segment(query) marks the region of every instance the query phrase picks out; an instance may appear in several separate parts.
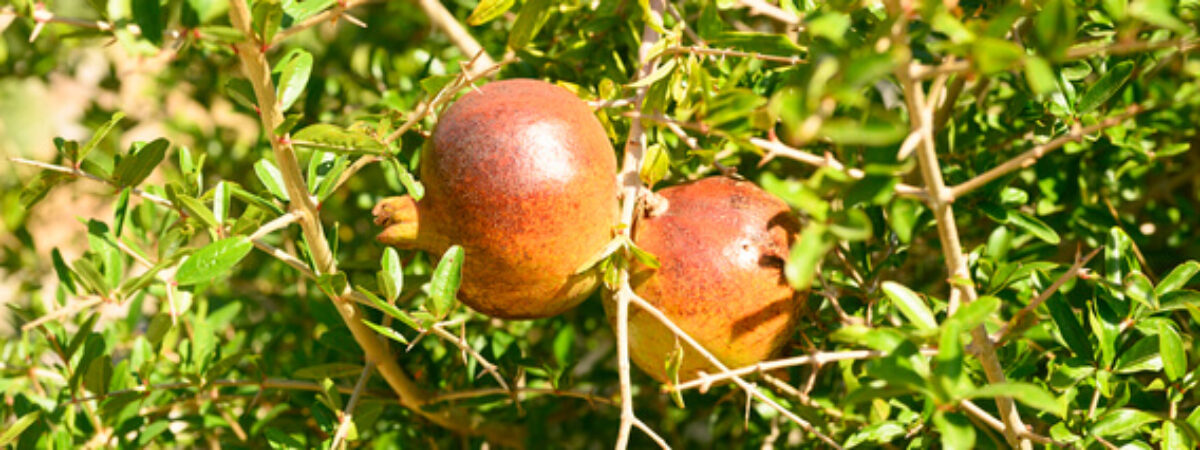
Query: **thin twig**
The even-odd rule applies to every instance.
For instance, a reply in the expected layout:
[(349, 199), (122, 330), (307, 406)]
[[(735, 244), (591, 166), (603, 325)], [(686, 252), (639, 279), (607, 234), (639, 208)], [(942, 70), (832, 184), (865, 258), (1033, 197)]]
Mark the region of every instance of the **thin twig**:
[[(1177, 48), (1182, 52), (1187, 52), (1200, 48), (1200, 39), (1172, 39), (1168, 40), (1152, 42), (1148, 41), (1124, 41), (1098, 45), (1088, 44), (1073, 47), (1067, 50), (1061, 61), (1071, 61), (1099, 55), (1120, 55), (1172, 48)], [(971, 61), (964, 59), (956, 59), (947, 61), (935, 66), (918, 64), (910, 65), (909, 76), (914, 79), (921, 80), (929, 79), (942, 75), (966, 72), (971, 70)]]
[[(865, 172), (857, 168), (848, 168), (828, 154), (824, 157), (793, 148), (776, 140), (771, 140), (755, 137), (748, 141), (765, 152), (801, 162), (816, 167), (829, 167), (843, 171), (852, 178), (861, 179), (866, 176)], [(894, 188), (898, 196), (925, 200), (928, 196), (925, 189), (902, 183), (897, 183)]]
[(1051, 296), (1064, 284), (1068, 281), (1075, 278), (1093, 257), (1098, 254), (1102, 247), (1098, 247), (1082, 258), (1077, 258), (1076, 262), (1061, 276), (1054, 281), (1046, 290), (1041, 293), (1032, 301), (1018, 312), (991, 337), (992, 341), (999, 343), (1005, 341), (1011, 332), (1021, 326), (1026, 317)]
[(273, 232), (286, 227), (291, 224), (299, 220), (299, 213), (295, 211), (292, 211), (278, 217), (263, 225), (248, 237), (252, 240), (257, 240)]
[[(788, 367), (806, 365), (821, 365), (836, 361), (869, 359), (887, 356), (889, 353), (873, 350), (851, 350), (845, 351), (812, 354), (761, 362), (756, 364), (726, 371), (718, 374), (709, 374), (702, 372), (695, 379), (673, 386), (664, 386), (664, 392), (681, 391), (696, 388), (703, 392), (709, 389), (713, 383), (727, 380), (732, 377), (767, 372)], [(921, 349), (920, 353), (924, 355), (937, 355), (937, 349)]]
[(1029, 167), (1038, 161), (1038, 159), (1070, 142), (1076, 142), (1081, 140), (1086, 136), (1106, 128), (1117, 125), (1126, 120), (1150, 109), (1140, 104), (1130, 105), (1122, 114), (1106, 118), (1098, 123), (1085, 127), (1075, 126), (1068, 132), (1044, 144), (1038, 145), (1007, 161), (989, 170), (951, 188), (948, 195), (951, 201), (960, 198), (1000, 177), (1017, 170)]
[[(115, 188), (121, 188), (115, 182), (83, 171), (77, 168), (73, 168), (16, 157), (10, 157), (9, 160), (15, 163), (22, 164), (39, 168), (68, 174), (107, 184)], [(144, 191), (136, 187), (130, 187), (131, 193), (137, 196), (160, 205), (175, 209), (174, 205), (168, 200), (164, 198)]]
[(375, 366), (373, 362), (368, 361), (365, 365), (342, 415), (339, 420), (340, 422), (330, 446), (329, 449), (339, 449), (347, 435), (350, 427), (353, 422), (353, 413), (364, 390), (367, 381), (373, 372)]
[(478, 80), (491, 75), (507, 64), (515, 61), (515, 59), (507, 58), (498, 63), (493, 63), (476, 69), (485, 54), (481, 52), (475, 55), (475, 57), (463, 64), (463, 71), (454, 79), (441, 88), (430, 100), (422, 102), (418, 113), (410, 116), (406, 121), (383, 140), (383, 144), (389, 144), (399, 138), (424, 118), (435, 111), (437, 107), (453, 99), (455, 93)]
[[(974, 403), (969, 400), (960, 400), (959, 405), (962, 410), (975, 417), (994, 429), (1002, 433), (1006, 433), (1006, 428), (1004, 423)], [(1017, 430), (1016, 434), (1022, 437), (1041, 444), (1048, 445), (1052, 445), (1061, 448), (1073, 447), (1071, 445), (1062, 442), (1056, 441), (1051, 438), (1043, 436), (1024, 430)]]
[(319, 24), (327, 20), (333, 23), (345, 15), (346, 10), (350, 9), (357, 6), (375, 1), (376, 0), (345, 0), (344, 4), (337, 2), (328, 9), (291, 26), (276, 33), (269, 46), (275, 46), (290, 37), (296, 34)]
[(90, 296), (85, 300), (71, 303), (25, 324), (21, 326), (22, 332), (27, 332), (32, 329), (53, 321), (59, 320), (65, 317), (73, 315), (79, 312), (100, 304), (104, 302), (103, 298), (96, 296)]
[(507, 391), (511, 391), (510, 387), (498, 370), (497, 366), (486, 359), (478, 352), (464, 339), (444, 329), (442, 324), (438, 323), (430, 326), (430, 331), (439, 337), (454, 344), (463, 352), (470, 355), (482, 368), (494, 378), (501, 388)]
[(466, 28), (462, 26), (452, 14), (443, 6), (439, 0), (417, 0), (418, 5), (425, 13), (433, 24), (447, 34), (452, 42), (466, 55), (470, 56), (479, 55), (477, 68), (486, 68), (494, 65), (494, 60), (488, 55), (480, 44), (474, 39)]
[(357, 159), (345, 170), (341, 174), (331, 190), (331, 192), (335, 192), (354, 175), (368, 165), (382, 161), (384, 159), (376, 155), (363, 155)]
[(691, 54), (730, 57), (747, 57), (764, 61), (775, 62), (792, 65), (803, 64), (806, 59), (796, 56), (784, 56), (764, 54), (756, 52), (748, 52), (729, 49), (710, 48), (699, 46), (673, 46), (664, 50), (664, 55), (679, 54)]
[(542, 388), (516, 387), (510, 390), (503, 388), (491, 388), (452, 392), (436, 396), (430, 400), (428, 404), (433, 404), (458, 400), (494, 396), (508, 396), (512, 398), (512, 394), (532, 394), (576, 398), (588, 401), (590, 403), (598, 403), (613, 406), (617, 404), (609, 398), (594, 395), (590, 393), (556, 389)]
[(663, 324), (677, 337), (702, 356), (720, 372), (717, 376), (724, 376), (732, 381), (745, 391), (747, 395), (767, 405), (832, 447), (840, 450), (842, 447), (830, 437), (813, 427), (811, 423), (797, 415), (789, 409), (784, 407), (736, 374), (730, 374), (731, 370), (692, 337), (672, 322), (670, 318), (655, 306), (639, 296), (627, 285), (622, 285), (621, 289), (632, 304), (637, 306)]

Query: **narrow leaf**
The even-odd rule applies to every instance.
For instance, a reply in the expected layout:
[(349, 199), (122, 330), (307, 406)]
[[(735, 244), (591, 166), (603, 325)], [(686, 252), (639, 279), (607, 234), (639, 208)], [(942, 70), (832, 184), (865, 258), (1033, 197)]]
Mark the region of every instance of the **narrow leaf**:
[(462, 247), (456, 245), (449, 248), (444, 254), (438, 264), (432, 276), (430, 292), (430, 297), (432, 301), (431, 312), (435, 315), (441, 317), (448, 313), (452, 306), (461, 283), (461, 273), (464, 257), (464, 251)]
[(481, 25), (491, 21), (507, 12), (515, 3), (515, 0), (481, 0), (467, 19), (468, 25), (475, 26)]
[(1091, 111), (1103, 104), (1110, 98), (1126, 83), (1133, 73), (1134, 66), (1134, 62), (1130, 61), (1124, 61), (1114, 66), (1106, 73), (1092, 86), (1080, 98), (1076, 108), (1080, 115)]
[(891, 281), (886, 281), (881, 285), (884, 292), (907, 319), (921, 330), (930, 331), (936, 330), (938, 325), (932, 312), (921, 298), (914, 292), (905, 286)]
[(179, 285), (191, 285), (207, 281), (223, 274), (228, 271), (245, 257), (252, 250), (253, 245), (246, 236), (237, 236), (213, 242), (201, 248), (186, 259), (181, 265), (175, 277)]

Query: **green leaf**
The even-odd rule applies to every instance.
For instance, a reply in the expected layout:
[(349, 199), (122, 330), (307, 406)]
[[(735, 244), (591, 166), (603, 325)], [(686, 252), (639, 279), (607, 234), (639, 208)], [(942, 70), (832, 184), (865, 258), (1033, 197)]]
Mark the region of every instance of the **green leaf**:
[(388, 338), (406, 345), (409, 344), (409, 340), (400, 333), (393, 329), (375, 324), (363, 318), (362, 322), (367, 326), (376, 332)]
[(241, 78), (232, 78), (225, 84), (225, 92), (234, 102), (239, 104), (248, 109), (257, 111), (257, 100), (251, 84), (248, 80)]
[(1066, 416), (1067, 410), (1067, 405), (1059, 401), (1054, 395), (1044, 388), (1030, 383), (1016, 382), (986, 384), (967, 395), (968, 398), (991, 398), (1003, 396), (1010, 397), (1025, 405), (1054, 415), (1061, 418)]
[(906, 286), (890, 281), (885, 281), (882, 285), (883, 291), (906, 318), (919, 329), (926, 331), (935, 331), (938, 326), (935, 318), (932, 312), (920, 297)]
[(394, 302), (402, 291), (404, 274), (400, 259), (397, 251), (391, 247), (387, 247), (384, 252), (381, 258), (381, 265), (382, 269), (379, 273), (378, 280), (388, 302)]
[(1135, 271), (1126, 275), (1123, 284), (1125, 294), (1130, 298), (1140, 303), (1148, 308), (1154, 308), (1157, 303), (1157, 297), (1154, 295), (1153, 286), (1148, 277), (1140, 272)]
[(1128, 349), (1122, 352), (1115, 361), (1115, 373), (1124, 374), (1143, 372), (1160, 372), (1163, 368), (1163, 364), (1158, 335), (1144, 336)]
[(220, 226), (212, 212), (202, 201), (190, 196), (181, 194), (176, 197), (179, 205), (189, 216), (194, 217), (203, 222), (208, 227), (212, 229), (216, 229)]
[(708, 40), (710, 46), (730, 48), (750, 52), (755, 52), (780, 56), (794, 56), (805, 51), (805, 47), (799, 45), (783, 34), (734, 31), (726, 31)]
[(515, 3), (515, 0), (481, 0), (467, 19), (468, 25), (475, 26), (481, 25), (491, 21), (507, 12)]
[(924, 209), (922, 204), (915, 200), (900, 198), (895, 198), (890, 204), (888, 211), (888, 225), (900, 240), (903, 244), (911, 242), (913, 234), (917, 225), (917, 220)]
[(377, 140), (361, 132), (347, 130), (332, 124), (315, 124), (303, 128), (292, 136), (293, 144), (298, 146), (314, 148), (342, 154), (359, 155), (363, 154), (382, 155), (386, 153), (386, 148)]
[(999, 298), (992, 296), (982, 296), (974, 301), (963, 305), (952, 315), (945, 320), (942, 325), (946, 330), (952, 327), (958, 330), (967, 331), (973, 329), (983, 323), (997, 311), (1001, 303)]
[(129, 209), (129, 204), (131, 193), (131, 187), (127, 187), (122, 189), (118, 197), (114, 210), (114, 221), (113, 221), (115, 229), (113, 236), (118, 240), (122, 234), (128, 213)]
[(1187, 309), (1200, 309), (1200, 291), (1186, 290), (1176, 290), (1164, 294), (1160, 299), (1160, 311), (1169, 311)]
[(71, 179), (70, 175), (59, 172), (44, 171), (39, 174), (22, 188), (19, 198), (20, 203), (28, 210), (41, 201), (50, 190), (56, 186)]
[(362, 365), (347, 363), (327, 363), (302, 368), (294, 372), (293, 376), (297, 378), (319, 380), (328, 378), (332, 379), (336, 378), (353, 377), (360, 375), (363, 369)]
[(1188, 367), (1188, 361), (1182, 338), (1180, 336), (1173, 326), (1167, 323), (1160, 323), (1158, 328), (1159, 338), (1159, 352), (1161, 356), (1164, 371), (1169, 379), (1173, 381), (1177, 381), (1187, 373)]
[(70, 293), (77, 293), (77, 289), (73, 279), (71, 276), (71, 271), (66, 264), (57, 246), (51, 250), (52, 264), (58, 279)]
[(283, 0), (282, 7), (284, 13), (292, 18), (292, 26), (309, 18), (325, 10), (337, 2), (337, 0)]
[(259, 0), (254, 3), (252, 14), (252, 26), (264, 48), (273, 40), (274, 36), (279, 29), (282, 21), (283, 13), (279, 0)]
[(278, 136), (286, 135), (290, 133), (303, 117), (304, 116), (300, 113), (287, 114), (284, 119), (274, 130), (275, 134)]
[(1177, 266), (1159, 282), (1154, 291), (1158, 297), (1186, 286), (1195, 275), (1200, 272), (1200, 263), (1192, 259)]
[(857, 447), (862, 444), (866, 443), (885, 444), (889, 443), (898, 438), (904, 436), (907, 431), (903, 424), (895, 421), (887, 421), (868, 425), (860, 429), (850, 436), (844, 443), (844, 447), (848, 449)]
[(849, 241), (863, 241), (869, 239), (873, 234), (871, 219), (863, 209), (853, 208), (835, 212), (833, 219), (827, 226), (830, 234), (842, 240)]
[(118, 111), (111, 116), (110, 120), (98, 128), (89, 140), (79, 149), (78, 154), (74, 160), (77, 162), (85, 160), (92, 150), (94, 150), (107, 135), (126, 115), (122, 112)]
[(837, 11), (829, 11), (814, 17), (806, 20), (807, 25), (806, 30), (809, 34), (815, 37), (822, 37), (836, 44), (840, 45), (844, 44), (845, 40), (844, 35), (851, 25), (851, 18), (848, 14)]
[(15, 442), (22, 432), (28, 428), (38, 420), (41, 416), (42, 411), (39, 409), (22, 416), (0, 434), (0, 447), (5, 447)]
[(1166, 0), (1143, 0), (1129, 3), (1128, 14), (1142, 21), (1161, 27), (1166, 28), (1181, 34), (1185, 34), (1192, 33), (1194, 30), (1178, 18), (1172, 12), (1173, 5), (1177, 2)]
[(1102, 416), (1096, 424), (1091, 427), (1091, 432), (1096, 435), (1103, 436), (1124, 436), (1129, 435), (1135, 432), (1144, 425), (1162, 420), (1158, 416), (1144, 411), (1128, 408), (1119, 408), (1111, 411)]
[(528, 0), (519, 11), (508, 38), (507, 46), (514, 50), (523, 50), (537, 33), (552, 9), (549, 0)]
[(969, 449), (975, 447), (976, 435), (976, 431), (970, 420), (960, 413), (955, 413), (939, 411), (933, 415), (933, 422), (940, 434), (942, 447), (948, 449)]
[(215, 221), (219, 226), (223, 224), (228, 217), (230, 206), (231, 190), (228, 184), (224, 181), (219, 181), (214, 191), (212, 211)]
[(1013, 225), (1026, 231), (1047, 243), (1053, 245), (1058, 245), (1061, 241), (1060, 237), (1050, 226), (1033, 216), (1018, 210), (1011, 209), (1007, 211), (1007, 219), (1006, 223)]
[(655, 255), (643, 249), (630, 240), (626, 239), (626, 247), (637, 261), (641, 264), (652, 269), (657, 269), (661, 267), (660, 263)]
[(657, 67), (649, 74), (628, 84), (627, 87), (632, 88), (640, 88), (648, 86), (670, 75), (677, 65), (677, 59), (670, 59)]
[(1192, 437), (1188, 435), (1185, 427), (1191, 427), (1185, 421), (1177, 425), (1174, 421), (1166, 420), (1163, 424), (1161, 431), (1162, 439), (1162, 444), (1161, 448), (1165, 450), (1186, 450), (1195, 448), (1192, 442)]
[(903, 141), (909, 133), (908, 126), (898, 121), (867, 120), (866, 122), (845, 118), (833, 118), (823, 122), (820, 129), (820, 135), (838, 144), (848, 145), (883, 146), (895, 144)]
[(175, 276), (178, 285), (190, 285), (208, 281), (227, 272), (247, 255), (254, 247), (247, 236), (236, 236), (213, 242), (201, 248), (187, 258), (181, 265)]
[(188, 0), (187, 4), (192, 7), (195, 12), (200, 23), (205, 23), (215, 19), (228, 9), (228, 0)]
[(286, 111), (299, 99), (307, 84), (311, 74), (313, 62), (313, 55), (303, 49), (293, 49), (281, 59), (280, 63), (276, 65), (276, 70), (280, 73), (277, 88), (277, 95), (281, 111)]
[(657, 182), (661, 180), (668, 174), (670, 166), (670, 160), (669, 155), (665, 147), (658, 143), (654, 143), (647, 147), (639, 173), (644, 184), (648, 187), (653, 187)]
[(420, 331), (425, 331), (413, 317), (391, 304), (384, 301), (368, 291), (356, 285), (355, 290), (364, 296), (375, 308), (414, 329)]
[(791, 248), (784, 272), (786, 278), (793, 288), (799, 290), (806, 289), (811, 286), (818, 265), (824, 258), (827, 252), (832, 249), (835, 243), (831, 236), (827, 232), (827, 227), (814, 223), (809, 223), (803, 230)]
[(979, 37), (974, 41), (972, 55), (979, 70), (985, 74), (989, 74), (1009, 69), (1024, 59), (1024, 51), (1016, 43), (1003, 39), (991, 37)]
[(454, 245), (445, 252), (438, 263), (431, 280), (430, 294), (431, 304), (430, 311), (439, 318), (444, 317), (450, 310), (454, 304), (456, 295), (461, 284), (461, 275), (463, 262), (465, 254), (462, 247)]
[(1084, 93), (1077, 104), (1076, 109), (1080, 115), (1090, 112), (1103, 104), (1117, 92), (1130, 78), (1134, 69), (1134, 61), (1123, 61), (1114, 66)]
[(134, 21), (138, 26), (142, 36), (151, 42), (156, 45), (161, 45), (164, 31), (162, 9), (159, 0), (131, 0), (131, 8)]
[(289, 195), (284, 187), (284, 183), (282, 175), (275, 165), (268, 160), (262, 159), (254, 164), (254, 170), (258, 178), (268, 190), (276, 197), (285, 201), (290, 201)]
[(1060, 57), (1065, 49), (1070, 46), (1075, 38), (1077, 23), (1075, 11), (1076, 7), (1071, 0), (1049, 0), (1042, 4), (1042, 9), (1034, 18), (1034, 28), (1036, 41), (1042, 53), (1056, 59)]
[(1087, 334), (1078, 318), (1063, 298), (1061, 294), (1056, 292), (1047, 299), (1045, 304), (1058, 331), (1070, 350), (1076, 355), (1090, 360), (1094, 360), (1093, 348)]
[(135, 144), (132, 154), (121, 159), (115, 170), (116, 183), (121, 186), (136, 186), (148, 177), (163, 159), (170, 144), (166, 139), (160, 138), (140, 146)]
[(1027, 56), (1024, 68), (1026, 81), (1030, 88), (1035, 94), (1042, 95), (1056, 91), (1058, 87), (1057, 78), (1054, 73), (1053, 69), (1046, 60), (1035, 56)]

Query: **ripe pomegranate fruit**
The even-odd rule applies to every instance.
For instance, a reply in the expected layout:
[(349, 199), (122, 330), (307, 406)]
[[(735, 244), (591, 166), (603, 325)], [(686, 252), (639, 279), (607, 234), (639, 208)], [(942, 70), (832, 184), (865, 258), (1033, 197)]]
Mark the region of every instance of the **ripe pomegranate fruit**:
[[(712, 177), (662, 190), (658, 194), (667, 201), (665, 209), (640, 219), (634, 227), (634, 241), (642, 248), (656, 255), (660, 264), (658, 270), (635, 263), (631, 272), (631, 285), (636, 293), (660, 310), (728, 367), (735, 368), (766, 360), (778, 351), (790, 337), (803, 297), (792, 289), (784, 278), (783, 265), (800, 225), (785, 203), (750, 182), (724, 177)], [(676, 336), (653, 316), (635, 306), (630, 308), (629, 331), (632, 361), (644, 371), (661, 382), (669, 382), (665, 366), (676, 345)], [(717, 370), (702, 356), (684, 342), (679, 340), (683, 353), (679, 374), (680, 381), (694, 379), (700, 370), (714, 374)], [(609, 318), (615, 317), (615, 308), (606, 301)]]
[(419, 249), (439, 255), (454, 244), (464, 247), (465, 258), (459, 299), (471, 308), (493, 317), (515, 319), (550, 317), (576, 306), (598, 286), (599, 276), (592, 271), (576, 275), (576, 271), (611, 240), (618, 213), (615, 154), (603, 128), (586, 103), (565, 89), (539, 80), (515, 79), (490, 83), (459, 98), (440, 118), (430, 142), (422, 150), (419, 174), (427, 192), (419, 202), (407, 196), (387, 198), (374, 207), (375, 222), (385, 228), (377, 238), (380, 242), (406, 249)]

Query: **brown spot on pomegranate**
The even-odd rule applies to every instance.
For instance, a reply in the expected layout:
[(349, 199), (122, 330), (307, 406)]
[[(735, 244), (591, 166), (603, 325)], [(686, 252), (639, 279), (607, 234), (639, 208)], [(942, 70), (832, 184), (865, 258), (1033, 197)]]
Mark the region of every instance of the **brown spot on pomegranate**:
[(551, 317), (575, 306), (598, 287), (599, 276), (593, 272), (574, 273), (609, 242), (618, 213), (615, 154), (602, 126), (585, 103), (565, 89), (539, 80), (515, 79), (490, 83), (461, 97), (441, 117), (429, 143), (423, 148), (420, 173), (427, 194), (418, 202), (407, 196), (384, 199), (374, 209), (376, 223), (384, 227), (377, 240), (401, 248), (416, 248), (440, 255), (451, 245), (458, 244), (466, 251), (459, 299), (477, 311), (495, 317), (511, 319)]
[[(795, 320), (804, 298), (789, 286), (783, 276), (783, 260), (800, 226), (785, 203), (750, 182), (723, 177), (712, 177), (662, 190), (658, 193), (671, 205), (659, 215), (640, 218), (634, 229), (634, 240), (642, 248), (656, 255), (660, 263), (659, 270), (636, 264), (631, 274), (631, 282), (635, 292), (661, 310), (723, 363), (732, 368), (753, 364), (771, 358), (790, 338)], [(652, 316), (635, 307), (630, 310), (630, 340), (632, 361), (658, 381), (668, 382), (665, 363), (677, 343), (674, 334)], [(702, 370), (709, 373), (717, 371), (701, 355), (681, 342), (684, 353), (679, 375), (681, 381), (692, 379)], [(606, 303), (606, 310), (613, 316), (612, 306)]]

